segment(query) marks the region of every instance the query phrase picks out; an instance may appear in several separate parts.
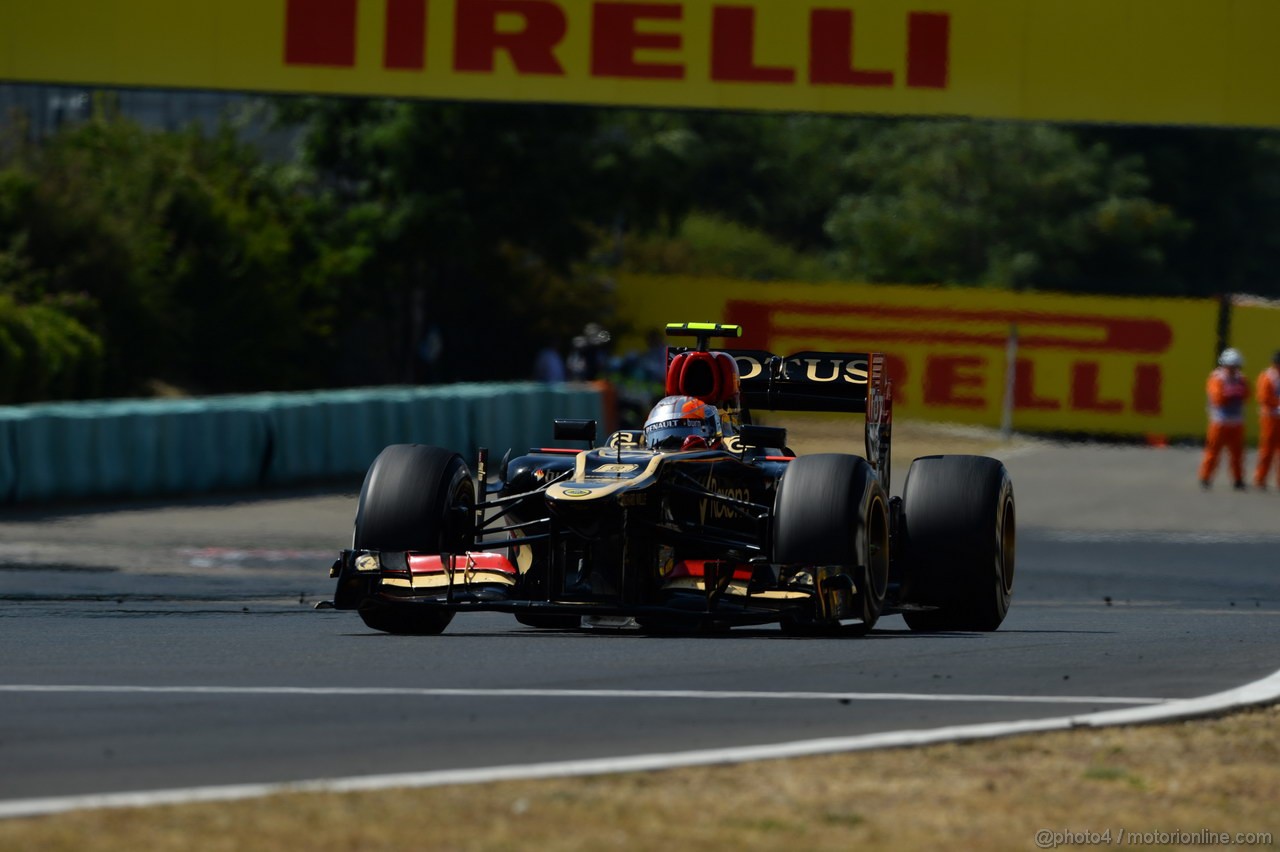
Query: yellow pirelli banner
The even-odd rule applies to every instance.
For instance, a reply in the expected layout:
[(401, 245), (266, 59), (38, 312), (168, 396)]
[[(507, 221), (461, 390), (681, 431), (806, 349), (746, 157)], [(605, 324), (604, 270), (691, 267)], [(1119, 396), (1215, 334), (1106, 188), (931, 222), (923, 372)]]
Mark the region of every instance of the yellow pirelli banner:
[(0, 4), (0, 80), (52, 83), (655, 106), (916, 115), (957, 115), (1034, 120), (1280, 126), (1280, 52), (1273, 43), (1280, 28), (1278, 0), (690, 0), (42, 0), (3, 0)]
[[(1207, 299), (1135, 299), (1010, 292), (982, 289), (848, 284), (750, 283), (669, 276), (625, 276), (618, 282), (622, 317), (641, 329), (660, 328), (668, 321), (714, 321), (742, 324), (745, 335), (732, 346), (784, 355), (804, 350), (885, 352), (897, 417), (997, 427), (1001, 423), (1007, 380), (1012, 377), (1013, 427), (1019, 431), (1179, 437), (1203, 436), (1205, 425), (1205, 383), (1214, 363), (1218, 302)], [(1016, 333), (1017, 349), (1011, 366), (1008, 359), (1010, 335)]]

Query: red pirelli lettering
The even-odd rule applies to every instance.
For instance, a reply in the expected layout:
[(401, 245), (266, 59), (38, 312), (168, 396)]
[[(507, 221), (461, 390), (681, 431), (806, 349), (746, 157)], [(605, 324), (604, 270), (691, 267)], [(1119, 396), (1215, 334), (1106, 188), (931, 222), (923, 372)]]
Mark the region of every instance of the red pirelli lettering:
[[(1109, 317), (1100, 315), (1056, 313), (1034, 310), (1001, 310), (915, 307), (877, 304), (847, 305), (800, 302), (761, 303), (733, 299), (726, 303), (727, 322), (742, 323), (756, 345), (768, 349), (768, 338), (774, 335), (876, 343), (909, 342), (1005, 347), (1010, 323), (1020, 325), (1019, 346), (1023, 350), (1048, 349), (1143, 354), (1163, 354), (1173, 343), (1173, 330), (1166, 321), (1156, 318)], [(950, 329), (921, 328), (921, 323), (942, 321), (955, 325)], [(763, 322), (758, 333), (745, 323), (746, 318)], [(867, 320), (861, 327), (851, 326), (850, 321)], [(777, 322), (774, 315), (786, 315), (787, 322)], [(831, 321), (840, 317), (839, 325)]]
[[(459, 0), (456, 5), (454, 70), (464, 72), (493, 72), (497, 53), (500, 49), (509, 55), (518, 73), (532, 75), (563, 76), (565, 72), (554, 51), (568, 32), (568, 21), (564, 10), (552, 0)], [(517, 31), (502, 31), (499, 26), (499, 16), (520, 16), (523, 26)]]
[(950, 62), (950, 16), (943, 13), (912, 12), (908, 15), (907, 86), (913, 88), (931, 88), (944, 89), (948, 86)]
[(384, 57), (385, 68), (392, 70), (422, 70), (425, 66), (425, 36), (427, 0), (387, 0)]
[(1136, 413), (1144, 415), (1158, 415), (1162, 413), (1162, 370), (1159, 364), (1144, 363), (1136, 365), (1133, 390), (1133, 408)]
[(795, 80), (795, 72), (792, 68), (756, 65), (755, 54), (756, 26), (756, 11), (753, 7), (737, 6), (718, 6), (713, 9), (712, 26), (711, 79), (716, 82), (791, 83)]
[(931, 356), (926, 359), (924, 375), (924, 402), (929, 405), (982, 409), (986, 407), (986, 398), (982, 395), (965, 394), (961, 391), (967, 389), (981, 392), (985, 386), (984, 371), (987, 365), (987, 359), (977, 356), (958, 355), (954, 356)]
[[(905, 307), (869, 304), (848, 305), (744, 300), (728, 300), (724, 320), (744, 326), (743, 348), (773, 351), (779, 338), (850, 342), (850, 346), (877, 347), (902, 343), (947, 346), (970, 346), (982, 350), (1004, 350), (1009, 323), (1020, 323), (1019, 347), (1021, 352), (1054, 351), (1159, 356), (1171, 350), (1174, 330), (1162, 319), (1050, 313), (1043, 311)], [(1071, 363), (1064, 383), (1057, 377), (1037, 386), (1037, 358), (1032, 355), (1018, 358), (1014, 368), (1014, 408), (1021, 411), (1069, 411), (1118, 416), (1128, 413), (1154, 417), (1163, 414), (1163, 367), (1149, 360), (1121, 368), (1132, 371), (1129, 399), (1105, 397), (1101, 389), (1103, 372), (1117, 369), (1108, 362), (1080, 359)], [(923, 364), (923, 400), (924, 404), (977, 409), (993, 403), (985, 372), (990, 361), (982, 355), (926, 354)], [(910, 377), (906, 360), (887, 356), (886, 363), (900, 403), (908, 402), (902, 390)]]
[(1072, 365), (1071, 374), (1071, 409), (1079, 411), (1088, 411), (1113, 414), (1121, 413), (1124, 409), (1123, 400), (1101, 399), (1099, 395), (1099, 385), (1100, 365), (1093, 362), (1077, 362)]
[(1020, 410), (1039, 410), (1052, 411), (1061, 409), (1061, 403), (1055, 399), (1037, 396), (1035, 390), (1034, 362), (1019, 357), (1015, 364), (1014, 401), (1014, 408)]
[(640, 32), (639, 23), (645, 20), (680, 21), (683, 15), (683, 6), (659, 3), (596, 3), (592, 26), (592, 74), (597, 77), (609, 77), (643, 79), (684, 79), (686, 67), (677, 63), (639, 62), (635, 56), (639, 50), (679, 51), (683, 46), (682, 37), (679, 33)]
[[(947, 89), (950, 76), (951, 14), (936, 12), (908, 12), (906, 45), (894, 44), (906, 70), (858, 67), (855, 55), (855, 12), (847, 8), (805, 8), (800, 4), (770, 6), (768, 16), (808, 15), (808, 45), (799, 46), (793, 64), (763, 65), (756, 48), (765, 41), (758, 5), (741, 2), (710, 3), (710, 43), (697, 45), (692, 59), (684, 58), (686, 2), (632, 2), (609, 0), (571, 4), (563, 0), (437, 0), (453, 6), (453, 72), (494, 74), (499, 51), (507, 54), (518, 75), (568, 77), (558, 52), (571, 30), (579, 38), (589, 30), (588, 68), (572, 68), (572, 73), (586, 77), (680, 81), (686, 79), (688, 63), (705, 58), (707, 79), (712, 83), (795, 86), (806, 63), (810, 86), (889, 88), (904, 83), (906, 88)], [(360, 0), (284, 0), (284, 62), (286, 66), (356, 67)], [(365, 0), (385, 4), (385, 27), (381, 64), (388, 71), (426, 71), (427, 31), (429, 0)]]
[(285, 64), (342, 67), (354, 67), (356, 59), (356, 26), (358, 6), (357, 0), (287, 0), (285, 12)]
[(893, 400), (900, 404), (909, 404), (909, 395), (904, 391), (910, 374), (908, 362), (902, 357), (886, 353), (884, 356), (885, 368), (888, 379), (892, 386)]
[(811, 53), (810, 60), (810, 82), (816, 85), (862, 86), (869, 87), (888, 87), (894, 84), (894, 73), (887, 70), (863, 70), (855, 67), (853, 46), (855, 29), (854, 11), (849, 10), (817, 9), (812, 12), (810, 23)]

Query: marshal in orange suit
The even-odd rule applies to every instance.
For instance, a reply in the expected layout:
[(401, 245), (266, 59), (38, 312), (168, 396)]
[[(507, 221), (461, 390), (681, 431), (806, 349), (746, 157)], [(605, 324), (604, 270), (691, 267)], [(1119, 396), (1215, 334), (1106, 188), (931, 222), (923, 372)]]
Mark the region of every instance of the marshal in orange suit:
[(1245, 489), (1243, 469), (1244, 408), (1249, 394), (1249, 382), (1242, 374), (1243, 358), (1235, 348), (1226, 348), (1220, 355), (1217, 368), (1211, 373), (1206, 386), (1209, 422), (1206, 444), (1199, 472), (1199, 480), (1202, 488), (1208, 489), (1211, 485), (1220, 454), (1225, 447), (1228, 453), (1234, 486), (1237, 490)]
[(1280, 486), (1280, 350), (1272, 356), (1272, 363), (1259, 376), (1256, 383), (1256, 396), (1260, 425), (1258, 448), (1258, 457), (1254, 473), (1254, 486), (1265, 491), (1267, 478), (1274, 459), (1276, 463), (1277, 486)]

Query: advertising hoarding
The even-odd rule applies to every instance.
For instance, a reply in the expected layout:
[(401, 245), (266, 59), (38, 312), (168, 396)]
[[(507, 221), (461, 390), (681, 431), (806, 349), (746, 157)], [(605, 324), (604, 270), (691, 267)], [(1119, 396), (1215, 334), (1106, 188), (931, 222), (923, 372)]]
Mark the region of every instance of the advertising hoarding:
[(805, 0), (655, 0), (100, 0), (8, 0), (0, 6), (0, 79), (16, 82), (646, 106), (979, 117), (1034, 120), (1280, 126), (1280, 54), (1272, 43), (1280, 27), (1280, 4), (1270, 0), (1207, 0), (1173, 3), (1162, 0)]
[(1013, 427), (1019, 431), (1173, 437), (1202, 437), (1205, 425), (1204, 383), (1213, 364), (1219, 306), (1215, 300), (1128, 298), (1013, 292), (989, 289), (850, 284), (750, 283), (665, 276), (623, 276), (619, 282), (622, 315), (642, 329), (660, 328), (668, 321), (719, 321), (744, 325), (744, 337), (731, 345), (785, 355), (798, 350), (879, 351), (886, 353), (898, 417), (998, 427), (1001, 423), (1011, 334), (1017, 333), (1017, 353), (1013, 363)]

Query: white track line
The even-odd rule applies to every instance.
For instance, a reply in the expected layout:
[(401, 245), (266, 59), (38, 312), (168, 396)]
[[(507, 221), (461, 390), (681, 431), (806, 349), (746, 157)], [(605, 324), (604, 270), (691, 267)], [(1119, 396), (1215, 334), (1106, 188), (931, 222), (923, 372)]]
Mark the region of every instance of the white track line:
[(881, 748), (906, 747), (1069, 729), (1158, 722), (1213, 714), (1280, 699), (1280, 670), (1251, 684), (1198, 698), (1170, 700), (1160, 704), (1045, 719), (980, 724), (818, 739), (768, 745), (699, 750), (674, 753), (455, 770), (445, 770), (271, 784), (253, 784), (19, 800), (0, 802), (0, 818), (26, 817), (93, 808), (140, 807), (235, 800), (290, 793), (375, 791), (392, 788), (411, 788), (659, 770), (691, 766), (738, 763), (756, 760), (790, 758)]
[(1083, 543), (1126, 543), (1188, 545), (1248, 544), (1274, 545), (1280, 541), (1280, 535), (1269, 533), (1219, 531), (1218, 532), (1137, 530), (1066, 530), (1040, 528), (1032, 530), (1019, 530), (1037, 539), (1078, 544)]
[(1146, 705), (1167, 703), (1170, 699), (1082, 696), (1035, 696), (964, 694), (744, 691), (584, 689), (476, 688), (272, 687), (88, 685), (0, 685), (0, 693), (47, 694), (51, 693), (102, 694), (136, 694), (330, 696), (382, 697), (393, 696), (418, 697), (555, 698), (737, 700), (873, 701), (953, 702)]

